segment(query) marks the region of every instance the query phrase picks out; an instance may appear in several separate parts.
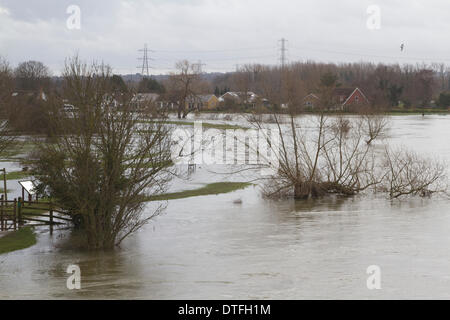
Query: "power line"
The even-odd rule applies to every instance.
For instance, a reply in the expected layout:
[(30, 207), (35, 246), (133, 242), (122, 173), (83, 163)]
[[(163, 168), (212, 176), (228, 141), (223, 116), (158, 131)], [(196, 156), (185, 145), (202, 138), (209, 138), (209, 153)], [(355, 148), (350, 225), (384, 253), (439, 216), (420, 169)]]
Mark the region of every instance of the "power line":
[(267, 47), (249, 47), (245, 48), (227, 49), (220, 49), (200, 50), (164, 50), (166, 49), (159, 50), (155, 49), (154, 52), (171, 53), (199, 53), (206, 52), (204, 53), (213, 52), (232, 52), (241, 51), (262, 50), (268, 50), (272, 49), (273, 51), (273, 47), (265, 46)]
[[(231, 61), (242, 60), (253, 60), (257, 59), (272, 58), (276, 57), (272, 54), (271, 55), (257, 56), (231, 56), (221, 57), (203, 58), (202, 61), (211, 62)], [(158, 61), (160, 60), (162, 61), (169, 62), (173, 61), (177, 59), (181, 59), (182, 58), (172, 57), (171, 58), (165, 57), (158, 57)]]
[(149, 69), (149, 60), (153, 60), (148, 55), (149, 50), (148, 49), (147, 44), (145, 44), (143, 49), (138, 50), (139, 52), (143, 52), (143, 56), (142, 58), (138, 58), (138, 60), (142, 60), (142, 66), (139, 66), (136, 68), (141, 69), (141, 74), (144, 75), (150, 76)]
[(202, 73), (202, 67), (207, 65), (204, 63), (203, 64), (201, 60), (198, 60), (198, 63), (194, 64), (194, 65), (198, 67), (199, 74), (200, 73)]
[(282, 68), (284, 68), (286, 64), (286, 54), (287, 50), (286, 46), (287, 40), (284, 38), (278, 41), (281, 43), (280, 54), (280, 59)]
[(344, 51), (335, 50), (321, 49), (316, 49), (309, 47), (302, 47), (304, 48), (297, 47), (293, 47), (294, 50), (303, 51), (301, 52), (307, 51), (336, 54), (345, 55), (356, 56), (362, 58), (367, 57), (376, 58), (393, 59), (404, 60), (427, 61), (425, 60), (432, 61), (450, 61), (450, 58), (442, 58), (436, 57), (430, 58), (411, 56), (398, 56), (386, 55), (382, 55), (367, 53), (360, 53)]

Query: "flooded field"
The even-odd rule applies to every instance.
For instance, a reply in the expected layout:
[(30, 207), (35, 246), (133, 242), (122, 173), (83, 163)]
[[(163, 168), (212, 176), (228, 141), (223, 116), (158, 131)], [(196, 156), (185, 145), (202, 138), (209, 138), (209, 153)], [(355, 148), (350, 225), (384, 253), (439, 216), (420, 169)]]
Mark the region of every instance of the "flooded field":
[[(93, 253), (66, 249), (63, 244), (71, 239), (69, 231), (57, 231), (51, 237), (46, 229), (38, 230), (38, 244), (27, 249), (0, 256), (0, 299), (22, 298), (26, 299), (109, 298), (138, 299), (304, 299), (308, 298), (345, 299), (450, 298), (450, 200), (441, 198), (422, 198), (391, 201), (383, 197), (361, 196), (350, 198), (328, 198), (316, 201), (270, 201), (262, 199), (257, 186), (227, 194), (196, 197), (170, 201), (164, 215), (160, 216), (128, 239), (115, 252)], [(392, 116), (388, 137), (393, 144), (404, 145), (424, 154), (440, 156), (450, 162), (450, 117), (437, 115), (417, 116)], [(174, 181), (172, 189), (177, 190), (195, 188), (202, 184), (223, 180), (224, 176), (209, 172), (207, 168), (198, 168), (189, 181)], [(67, 265), (80, 265), (82, 290), (67, 290)], [(368, 290), (366, 268), (374, 264), (381, 268), (381, 290)], [(222, 119), (208, 119), (209, 115), (201, 115), (202, 121), (224, 123)], [(233, 176), (226, 179), (241, 181), (242, 177)], [(237, 199), (242, 199), (241, 205), (233, 202)], [(13, 188), (14, 182), (8, 182)]]

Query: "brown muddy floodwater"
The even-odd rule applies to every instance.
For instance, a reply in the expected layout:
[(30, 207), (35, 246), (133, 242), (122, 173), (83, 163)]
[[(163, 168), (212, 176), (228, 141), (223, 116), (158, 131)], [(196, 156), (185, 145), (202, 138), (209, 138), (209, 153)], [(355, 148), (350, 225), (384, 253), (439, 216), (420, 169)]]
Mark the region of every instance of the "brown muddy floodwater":
[[(0, 256), (0, 299), (30, 299), (34, 298), (79, 299), (109, 298), (138, 299), (249, 299), (360, 298), (364, 299), (431, 298), (450, 298), (450, 200), (441, 198), (389, 201), (382, 197), (361, 196), (347, 199), (335, 198), (306, 202), (284, 201), (274, 202), (261, 199), (255, 186), (228, 194), (174, 200), (169, 203), (166, 212), (130, 238), (116, 252), (92, 253), (63, 249), (58, 245), (70, 237), (69, 231), (59, 231), (50, 236), (46, 229), (38, 230), (38, 243), (31, 248)], [(423, 116), (392, 116), (390, 139), (397, 144), (402, 144), (429, 155), (434, 154), (450, 160), (450, 116)], [(81, 290), (70, 291), (66, 287), (66, 267), (75, 263), (81, 267)], [(374, 264), (381, 268), (381, 290), (368, 290), (366, 268)], [(199, 169), (190, 183), (207, 183), (218, 178)], [(242, 198), (242, 204), (232, 203), (237, 198)]]

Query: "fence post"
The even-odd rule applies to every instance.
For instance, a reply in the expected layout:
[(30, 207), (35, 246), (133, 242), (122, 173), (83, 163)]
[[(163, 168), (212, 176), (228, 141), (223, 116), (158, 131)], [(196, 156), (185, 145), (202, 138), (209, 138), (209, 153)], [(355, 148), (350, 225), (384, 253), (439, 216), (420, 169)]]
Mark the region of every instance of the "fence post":
[(3, 174), (4, 189), (4, 193), (5, 201), (7, 201), (7, 184), (6, 180), (7, 182), (6, 175), (6, 169), (4, 168), (0, 171), (3, 171), (4, 175)]
[(50, 235), (54, 234), (53, 233), (53, 207), (51, 201), (50, 203), (49, 211), (50, 215)]
[(17, 200), (18, 199), (14, 198), (13, 207), (13, 220), (14, 230), (17, 230), (17, 214), (16, 216), (17, 210)]
[(18, 225), (21, 226), (23, 225), (22, 213), (23, 199), (24, 198), (19, 197), (18, 200), (17, 205), (18, 209), (17, 213), (18, 211)]
[(0, 207), (0, 231), (3, 231), (4, 229), (4, 212), (3, 208), (4, 202), (3, 204), (4, 198), (4, 197), (2, 194), (0, 198), (0, 204), (1, 202)]

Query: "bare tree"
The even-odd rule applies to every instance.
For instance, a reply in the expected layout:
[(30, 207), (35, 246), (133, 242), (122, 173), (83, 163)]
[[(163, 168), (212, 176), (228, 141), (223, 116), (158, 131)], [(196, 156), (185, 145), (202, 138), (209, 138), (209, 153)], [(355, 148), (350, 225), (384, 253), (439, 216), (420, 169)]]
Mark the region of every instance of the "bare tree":
[(13, 75), (8, 63), (0, 57), (0, 153), (4, 151), (8, 147), (9, 147), (13, 140), (13, 137), (10, 133), (10, 129), (9, 122), (7, 118), (8, 114), (8, 110), (11, 103), (12, 95), (14, 86), (13, 81)]
[[(438, 64), (426, 65), (403, 65), (393, 64), (389, 65), (368, 63), (343, 63), (339, 64), (327, 63), (319, 63), (311, 61), (293, 63), (286, 67), (291, 73), (304, 82), (307, 93), (316, 93), (320, 92), (322, 97), (326, 97), (322, 89), (318, 90), (317, 85), (327, 73), (336, 77), (336, 84), (341, 83), (343, 87), (359, 87), (366, 95), (370, 103), (377, 107), (384, 106), (388, 108), (407, 107), (411, 106), (419, 107), (428, 105), (431, 99), (444, 91), (450, 90), (449, 74), (443, 66)], [(247, 88), (261, 95), (263, 90), (261, 80), (267, 73), (271, 73), (273, 83), (279, 81), (284, 71), (280, 68), (257, 65), (246, 65), (233, 74), (228, 74), (220, 76), (213, 80), (213, 86), (228, 87), (238, 90), (243, 91)], [(328, 93), (332, 93), (332, 86), (330, 86)]]
[(386, 148), (384, 164), (386, 171), (381, 188), (388, 193), (391, 199), (396, 199), (400, 197), (409, 195), (430, 196), (435, 193), (446, 193), (448, 189), (446, 170), (446, 165), (443, 163), (434, 159), (424, 158), (413, 152), (404, 149), (400, 149), (393, 151)]
[(389, 118), (384, 113), (372, 112), (371, 111), (362, 114), (360, 119), (366, 135), (366, 143), (371, 144), (374, 140), (378, 139), (383, 136), (388, 128), (389, 124)]
[[(263, 117), (252, 117), (252, 124), (261, 129), (270, 129), (271, 133), (265, 137), (277, 161), (265, 161), (265, 165), (273, 167), (277, 171), (267, 179), (263, 192), (266, 197), (292, 196), (297, 199), (317, 198), (331, 193), (349, 196), (368, 190), (374, 191), (391, 190), (384, 186), (391, 176), (392, 190), (402, 190), (404, 178), (395, 172), (405, 163), (409, 163), (412, 168), (404, 173), (411, 178), (415, 172), (415, 178), (409, 180), (405, 191), (397, 192), (399, 197), (408, 194), (430, 194), (436, 192), (436, 182), (441, 179), (443, 166), (438, 166), (417, 156), (412, 157), (406, 152), (392, 160), (390, 167), (394, 173), (389, 173), (382, 161), (383, 156), (372, 145), (373, 141), (380, 139), (387, 126), (387, 117), (374, 113), (367, 113), (357, 118), (348, 118), (331, 115), (325, 111), (332, 108), (334, 103), (331, 92), (336, 85), (336, 78), (330, 74), (320, 80), (320, 88), (323, 93), (321, 104), (316, 109), (316, 114), (309, 117), (298, 116), (295, 112), (302, 100), (296, 98), (302, 90), (300, 85), (293, 86), (296, 76), (290, 76), (288, 67), (280, 90), (267, 90), (273, 101), (285, 101), (290, 106), (281, 113), (273, 109), (274, 124), (270, 125), (264, 122)], [(431, 166), (420, 170), (414, 165), (420, 163), (424, 168), (427, 163)], [(279, 143), (273, 143), (272, 134), (277, 134)], [(260, 129), (260, 134), (266, 132)], [(408, 161), (402, 160), (406, 156)]]
[[(158, 122), (149, 114), (143, 112), (135, 113), (131, 102), (132, 94), (115, 93), (111, 84), (111, 70), (108, 66), (95, 64), (90, 67), (74, 58), (67, 63), (64, 73), (63, 97), (49, 97), (49, 110), (59, 133), (52, 144), (40, 144), (33, 167), (36, 177), (40, 183), (39, 189), (58, 201), (63, 208), (73, 213), (78, 224), (86, 233), (87, 247), (91, 249), (108, 249), (120, 244), (123, 239), (140, 228), (164, 209), (162, 205), (151, 212), (144, 212), (145, 203), (150, 195), (158, 194), (164, 191), (170, 178), (170, 144), (168, 127), (161, 120), (165, 115), (157, 114)], [(76, 108), (77, 112), (69, 113), (61, 112), (62, 98), (69, 100)]]
[(195, 98), (198, 94), (199, 88), (201, 81), (200, 75), (201, 71), (201, 65), (191, 63), (186, 60), (184, 60), (177, 63), (176, 66), (177, 72), (171, 74), (168, 79), (165, 98), (170, 102), (177, 106), (177, 114), (179, 119), (186, 118), (187, 114), (192, 110), (189, 110), (189, 99)]
[[(286, 106), (281, 112), (274, 108), (272, 116), (276, 121), (272, 128), (278, 135), (279, 144), (269, 144), (277, 156), (277, 173), (269, 179), (265, 191), (265, 196), (291, 195), (298, 199), (321, 196), (330, 193), (352, 195), (367, 189), (376, 182), (372, 173), (373, 165), (372, 149), (364, 142), (364, 134), (361, 125), (355, 126), (350, 132), (350, 124), (342, 117), (329, 117), (325, 113), (334, 103), (332, 93), (336, 85), (336, 77), (330, 73), (321, 78), (320, 88), (322, 95), (321, 105), (317, 106), (318, 114), (310, 118), (298, 118), (298, 113), (302, 110), (305, 91), (301, 81), (290, 68), (285, 68), (280, 83), (280, 89), (273, 92), (270, 88), (267, 92), (271, 97), (271, 101), (275, 101)], [(256, 125), (260, 128), (266, 126), (255, 117)]]
[(291, 126), (280, 125), (278, 129), (280, 145), (273, 144), (273, 152), (277, 154), (278, 164), (277, 172), (269, 178), (264, 190), (264, 194), (269, 197), (292, 196), (297, 199), (317, 198), (327, 194), (336, 194), (351, 196), (367, 190), (378, 192), (386, 192), (390, 198), (398, 198), (409, 195), (429, 196), (435, 193), (446, 193), (448, 189), (444, 163), (427, 159), (407, 150), (394, 152), (386, 150), (385, 159), (368, 143), (365, 122), (356, 120), (352, 121), (350, 130), (341, 116), (332, 117), (322, 113), (309, 120), (290, 116)]
[(333, 72), (328, 71), (321, 76), (318, 88), (320, 100), (319, 108), (323, 110), (329, 110), (333, 109), (337, 105), (338, 101), (335, 100), (334, 92), (336, 88), (340, 85), (338, 82), (338, 77)]
[(232, 76), (233, 86), (239, 93), (240, 106), (241, 110), (245, 109), (250, 104), (250, 99), (249, 92), (252, 91), (252, 87), (254, 87), (256, 69), (255, 71), (253, 65), (244, 65), (237, 70)]
[(19, 89), (24, 90), (35, 90), (47, 89), (48, 85), (49, 85), (50, 71), (42, 62), (36, 61), (27, 61), (19, 64), (14, 72), (17, 83)]

